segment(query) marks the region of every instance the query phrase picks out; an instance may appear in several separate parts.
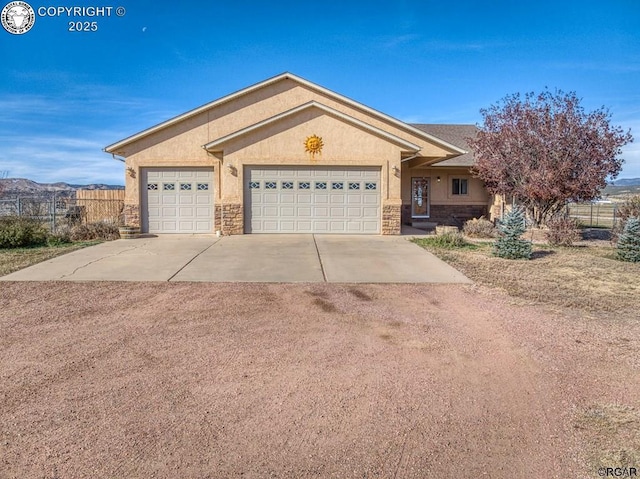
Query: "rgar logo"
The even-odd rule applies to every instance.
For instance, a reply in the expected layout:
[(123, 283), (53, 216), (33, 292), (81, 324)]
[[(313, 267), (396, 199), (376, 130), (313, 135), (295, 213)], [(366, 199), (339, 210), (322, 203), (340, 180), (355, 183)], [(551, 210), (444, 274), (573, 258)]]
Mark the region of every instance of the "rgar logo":
[(20, 35), (29, 31), (35, 25), (35, 13), (32, 7), (27, 3), (23, 1), (12, 1), (6, 5), (2, 10), (0, 20), (5, 30), (10, 33), (16, 35)]

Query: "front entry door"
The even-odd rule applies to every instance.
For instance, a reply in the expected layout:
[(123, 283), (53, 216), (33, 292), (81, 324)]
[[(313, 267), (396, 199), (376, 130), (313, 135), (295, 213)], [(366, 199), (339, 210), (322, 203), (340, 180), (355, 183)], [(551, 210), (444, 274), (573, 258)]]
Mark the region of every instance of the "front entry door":
[(429, 218), (429, 178), (412, 178), (412, 218)]

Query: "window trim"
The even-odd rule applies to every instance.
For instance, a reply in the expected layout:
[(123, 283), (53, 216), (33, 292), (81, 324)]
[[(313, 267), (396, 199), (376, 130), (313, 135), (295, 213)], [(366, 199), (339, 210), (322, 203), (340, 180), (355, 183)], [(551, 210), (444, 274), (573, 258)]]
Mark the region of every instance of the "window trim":
[[(470, 188), (471, 182), (469, 176), (465, 175), (449, 175), (449, 197), (455, 198), (464, 197), (470, 197)], [(455, 193), (453, 184), (455, 180), (460, 180), (459, 187), (463, 184), (460, 182), (465, 181), (466, 183), (466, 193)]]

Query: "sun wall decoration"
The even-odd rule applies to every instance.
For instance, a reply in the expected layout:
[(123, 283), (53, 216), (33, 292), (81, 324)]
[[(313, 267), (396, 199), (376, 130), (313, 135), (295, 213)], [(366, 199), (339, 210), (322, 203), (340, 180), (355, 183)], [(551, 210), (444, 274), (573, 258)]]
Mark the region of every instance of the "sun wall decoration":
[(322, 138), (314, 134), (314, 135), (307, 137), (305, 141), (304, 140), (305, 151), (310, 154), (312, 159), (314, 159), (316, 154), (321, 154), (322, 146), (323, 148), (323, 143)]

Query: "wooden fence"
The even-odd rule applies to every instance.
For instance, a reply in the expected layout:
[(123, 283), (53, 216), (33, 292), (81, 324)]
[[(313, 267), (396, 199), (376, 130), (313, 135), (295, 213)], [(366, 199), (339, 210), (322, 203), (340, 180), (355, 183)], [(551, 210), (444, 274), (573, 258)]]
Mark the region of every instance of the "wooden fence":
[(120, 224), (124, 206), (124, 200), (125, 190), (78, 190), (76, 193), (76, 206), (82, 210), (83, 219), (86, 223), (90, 223), (102, 221), (107, 221)]

